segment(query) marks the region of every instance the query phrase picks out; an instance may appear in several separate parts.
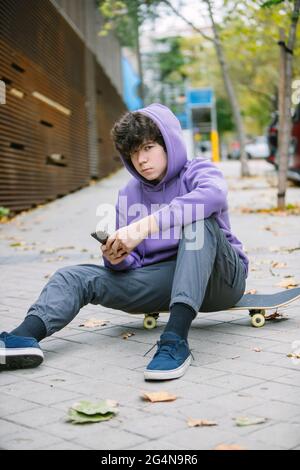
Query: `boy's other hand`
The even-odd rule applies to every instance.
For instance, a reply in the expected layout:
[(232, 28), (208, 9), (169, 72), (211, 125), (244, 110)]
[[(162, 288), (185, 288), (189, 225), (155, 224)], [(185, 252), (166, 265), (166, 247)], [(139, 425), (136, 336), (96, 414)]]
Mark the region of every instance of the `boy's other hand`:
[(116, 254), (107, 248), (106, 245), (102, 245), (101, 248), (102, 253), (105, 258), (113, 265), (118, 264), (125, 259), (128, 255), (129, 254), (122, 249), (118, 250), (117, 254)]
[(119, 229), (110, 236), (107, 241), (105, 246), (110, 254), (117, 256), (118, 252), (122, 250), (128, 254), (139, 244), (143, 241), (147, 234), (146, 228), (143, 223), (139, 221), (126, 226)]
[(113, 264), (117, 264), (124, 260), (134, 249), (138, 245), (151, 233), (156, 233), (158, 229), (155, 218), (151, 215), (142, 219), (127, 226), (122, 227), (116, 231), (107, 239), (106, 244), (101, 247), (103, 255)]

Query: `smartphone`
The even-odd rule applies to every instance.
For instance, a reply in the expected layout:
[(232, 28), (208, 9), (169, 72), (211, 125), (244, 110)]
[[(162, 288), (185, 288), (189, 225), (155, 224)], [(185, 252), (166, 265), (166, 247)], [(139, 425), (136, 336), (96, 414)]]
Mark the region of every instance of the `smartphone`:
[(92, 232), (91, 235), (94, 238), (99, 242), (102, 244), (105, 244), (109, 236), (107, 232), (103, 230), (103, 231)]

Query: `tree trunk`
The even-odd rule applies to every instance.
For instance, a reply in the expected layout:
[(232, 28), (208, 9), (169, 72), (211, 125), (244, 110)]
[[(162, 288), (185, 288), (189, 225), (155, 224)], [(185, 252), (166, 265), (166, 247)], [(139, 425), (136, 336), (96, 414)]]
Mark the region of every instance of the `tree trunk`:
[(279, 98), (279, 147), (278, 145), (279, 157), (278, 188), (277, 201), (278, 209), (284, 209), (287, 183), (287, 174), (289, 158), (289, 150), (291, 138), (292, 125), (291, 112), (292, 75), (293, 57), (293, 52), (295, 44), (297, 27), (300, 9), (300, 0), (294, 0), (294, 9), (289, 33), (288, 44), (286, 44), (284, 32), (281, 29), (280, 38), (280, 75)]
[(217, 56), (219, 61), (222, 72), (224, 82), (233, 113), (236, 128), (238, 135), (238, 139), (240, 143), (241, 174), (242, 177), (249, 176), (250, 173), (247, 161), (247, 156), (245, 151), (246, 139), (244, 128), (239, 105), (232, 82), (229, 73), (227, 61), (226, 61), (221, 41), (217, 27), (214, 18), (210, 0), (205, 0), (208, 6), (211, 21), (214, 35), (214, 43), (216, 51)]
[(138, 72), (140, 80), (139, 89), (139, 95), (142, 101), (144, 107), (145, 94), (144, 87), (144, 80), (143, 69), (141, 52), (140, 47), (139, 25), (138, 8), (138, 2), (135, 3), (134, 23), (135, 31), (136, 47), (136, 51), (138, 68)]
[(165, 4), (169, 6), (172, 11), (196, 31), (204, 38), (214, 44), (221, 69), (225, 87), (232, 110), (241, 151), (241, 176), (249, 176), (250, 173), (247, 161), (247, 156), (245, 152), (245, 146), (246, 138), (239, 105), (228, 70), (228, 65), (226, 61), (218, 31), (215, 23), (210, 1), (211, 0), (204, 0), (208, 6), (209, 12), (214, 34), (214, 39), (203, 33), (203, 31), (195, 26), (192, 22), (185, 18), (172, 4), (169, 0), (163, 0)]

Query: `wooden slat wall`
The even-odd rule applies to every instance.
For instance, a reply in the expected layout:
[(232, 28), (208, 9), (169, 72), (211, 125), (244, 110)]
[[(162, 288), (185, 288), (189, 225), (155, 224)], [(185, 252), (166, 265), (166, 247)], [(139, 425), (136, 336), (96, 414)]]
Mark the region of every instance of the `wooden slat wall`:
[[(101, 66), (97, 63), (95, 63), (96, 85), (97, 109), (98, 136), (99, 152), (102, 157), (99, 161), (99, 176), (102, 177), (122, 166), (122, 163), (109, 137), (111, 129), (114, 123), (126, 110), (126, 109), (118, 94), (114, 92), (114, 88), (108, 77), (104, 74)], [(108, 158), (109, 154), (113, 158)]]
[[(85, 45), (49, 0), (0, 0), (0, 80), (6, 81), (6, 105), (0, 105), (0, 206), (4, 206), (16, 211), (28, 208), (66, 194), (86, 185), (90, 179), (90, 171), (88, 145), (88, 126), (86, 104)], [(110, 119), (97, 125), (105, 146), (99, 149), (99, 176), (104, 176), (120, 164), (113, 160), (114, 151), (109, 136), (108, 127), (112, 123)], [(109, 91), (105, 106), (113, 106), (117, 100), (116, 111), (125, 108), (122, 101), (98, 64)], [(72, 112), (66, 115), (34, 97), (32, 92), (38, 92)], [(47, 157), (53, 154), (63, 155), (64, 166), (49, 164)], [(22, 99), (12, 94), (13, 88), (25, 94)], [(102, 116), (110, 114), (107, 108)], [(120, 113), (113, 112), (116, 119)]]

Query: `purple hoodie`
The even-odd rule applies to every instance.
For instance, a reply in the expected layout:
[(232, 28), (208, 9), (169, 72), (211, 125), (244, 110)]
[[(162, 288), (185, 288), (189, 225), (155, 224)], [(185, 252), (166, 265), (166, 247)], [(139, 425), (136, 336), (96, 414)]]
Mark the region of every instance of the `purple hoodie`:
[[(167, 106), (155, 103), (137, 111), (146, 115), (156, 123), (160, 130), (166, 146), (168, 160), (167, 171), (163, 179), (158, 182), (149, 181), (137, 172), (132, 164), (121, 156), (124, 164), (133, 177), (119, 192), (116, 208), (116, 230), (132, 223), (148, 215), (153, 214), (159, 226), (160, 230), (155, 239), (150, 236), (146, 238), (119, 264), (113, 265), (104, 257), (104, 265), (116, 271), (134, 269), (168, 259), (177, 254), (180, 238), (173, 233), (166, 238), (160, 236), (165, 230), (179, 228), (201, 218), (207, 218), (213, 215), (226, 236), (229, 242), (236, 251), (244, 264), (246, 276), (247, 278), (249, 260), (243, 251), (241, 242), (232, 234), (228, 212), (227, 193), (227, 185), (222, 173), (215, 164), (208, 160), (201, 158), (187, 160), (187, 154), (179, 121)], [(138, 208), (142, 203), (144, 210), (138, 209), (138, 216), (134, 209)], [(201, 216), (195, 208), (202, 207)], [(190, 206), (191, 210), (185, 211), (186, 206)]]

